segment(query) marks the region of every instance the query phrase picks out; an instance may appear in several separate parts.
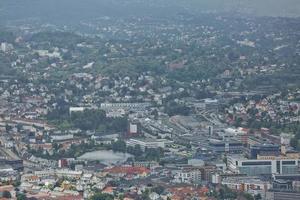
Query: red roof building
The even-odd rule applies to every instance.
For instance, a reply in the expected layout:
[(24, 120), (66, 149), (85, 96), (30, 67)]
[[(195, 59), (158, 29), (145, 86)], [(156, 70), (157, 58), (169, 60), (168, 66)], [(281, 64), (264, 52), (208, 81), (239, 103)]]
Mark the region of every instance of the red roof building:
[(150, 171), (150, 170), (144, 167), (140, 167), (136, 166), (132, 167), (133, 166), (117, 166), (112, 168), (106, 169), (105, 168), (104, 172), (112, 175), (121, 176), (145, 176), (149, 175)]

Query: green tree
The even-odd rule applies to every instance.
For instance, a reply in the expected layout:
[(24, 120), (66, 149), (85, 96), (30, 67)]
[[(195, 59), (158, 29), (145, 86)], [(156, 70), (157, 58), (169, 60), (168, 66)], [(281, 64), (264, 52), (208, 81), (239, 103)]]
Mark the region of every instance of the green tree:
[(9, 125), (7, 123), (5, 127), (7, 133), (8, 132), (12, 130), (12, 127)]
[(257, 200), (261, 200), (262, 198), (261, 194), (258, 194), (254, 196), (254, 199)]
[(134, 152), (133, 152), (136, 157), (137, 155), (137, 157), (142, 155), (143, 153), (143, 152), (140, 145), (139, 146), (138, 144), (134, 146)]
[(108, 194), (97, 193), (91, 197), (90, 200), (112, 200), (115, 198), (113, 196)]
[(26, 200), (27, 198), (25, 194), (24, 193), (20, 193), (18, 194), (17, 195), (17, 200)]
[(70, 118), (75, 127), (80, 129), (83, 130), (96, 130), (99, 125), (100, 124), (104, 122), (106, 118), (105, 115), (105, 111), (100, 110), (96, 111), (88, 110), (83, 111), (85, 112), (78, 112), (72, 113)]
[(150, 195), (150, 193), (149, 189), (147, 189), (141, 194), (143, 195), (141, 195), (143, 200), (150, 200), (149, 193)]
[(157, 110), (156, 109), (152, 111), (151, 114), (152, 115), (155, 117), (153, 118), (157, 120), (159, 115)]
[(160, 195), (161, 194), (164, 192), (165, 188), (162, 186), (157, 186), (153, 188), (152, 191)]
[(250, 194), (246, 193), (243, 195), (245, 199), (250, 200), (254, 200), (254, 197)]
[(145, 156), (146, 160), (153, 161), (153, 160), (158, 161), (159, 161), (161, 156), (162, 156), (163, 152), (161, 148), (153, 149), (155, 148), (149, 148), (145, 150)]
[(112, 143), (112, 149), (113, 151), (122, 152), (126, 152), (126, 143), (124, 141), (120, 140), (117, 141)]
[(290, 145), (294, 148), (296, 148), (298, 144), (298, 139), (296, 139), (295, 137), (290, 140)]
[(168, 102), (165, 106), (165, 112), (170, 116), (179, 115), (183, 115), (185, 116), (190, 114), (191, 110), (190, 108), (185, 105), (176, 103), (175, 101), (172, 101)]
[(219, 191), (219, 196), (218, 194), (219, 198), (217, 199), (236, 199), (237, 197), (237, 193), (232, 190), (229, 188), (225, 186), (226, 187), (222, 187)]

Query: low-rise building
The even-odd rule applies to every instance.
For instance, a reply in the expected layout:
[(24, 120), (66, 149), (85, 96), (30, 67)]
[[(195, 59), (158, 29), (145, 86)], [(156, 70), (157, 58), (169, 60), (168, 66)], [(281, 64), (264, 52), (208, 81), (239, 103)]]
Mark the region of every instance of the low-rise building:
[(186, 168), (188, 169), (183, 169), (177, 172), (174, 177), (174, 182), (179, 183), (197, 183), (201, 182), (202, 178), (201, 179), (202, 175), (201, 170), (196, 168)]
[(65, 177), (78, 179), (82, 176), (83, 172), (81, 171), (75, 171), (62, 169), (60, 170), (56, 170), (55, 173), (58, 177)]
[[(16, 193), (15, 189), (13, 185), (7, 185), (3, 186), (0, 186), (0, 194), (4, 194), (2, 193), (7, 192), (9, 193), (11, 197), (10, 199), (15, 199), (16, 197)], [(1, 199), (4, 198), (0, 196)], [(4, 199), (6, 199), (5, 197)]]
[(114, 176), (120, 177), (129, 176), (127, 175), (131, 176), (144, 177), (149, 175), (150, 174), (150, 170), (144, 167), (140, 167), (124, 166), (118, 166), (114, 167), (103, 170), (103, 172)]
[(259, 178), (255, 177), (229, 177), (222, 180), (221, 184), (226, 186), (233, 190), (241, 192), (244, 192), (249, 193), (253, 195), (257, 195), (260, 194), (263, 198), (266, 196), (266, 192), (271, 188), (271, 184), (269, 182), (260, 180)]
[(139, 145), (143, 151), (144, 150), (147, 148), (165, 148), (167, 144), (168, 145), (173, 143), (174, 142), (164, 139), (152, 139), (149, 138), (145, 139), (130, 139), (126, 141), (126, 143), (128, 146), (132, 146)]

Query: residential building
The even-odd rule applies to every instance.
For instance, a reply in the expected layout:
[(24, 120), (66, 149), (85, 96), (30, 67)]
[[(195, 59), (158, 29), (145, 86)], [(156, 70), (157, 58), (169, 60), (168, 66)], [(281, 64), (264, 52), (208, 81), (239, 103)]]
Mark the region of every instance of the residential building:
[(201, 179), (202, 175), (201, 170), (197, 168), (186, 168), (177, 172), (174, 177), (174, 182), (181, 183), (197, 183), (201, 182), (202, 178)]
[(263, 197), (265, 197), (266, 196), (266, 192), (271, 188), (271, 184), (267, 181), (263, 181), (256, 177), (251, 177), (247, 176), (249, 177), (230, 177), (226, 178), (221, 181), (221, 184), (226, 186), (233, 190), (241, 192), (251, 193), (249, 194), (255, 195), (259, 194)]

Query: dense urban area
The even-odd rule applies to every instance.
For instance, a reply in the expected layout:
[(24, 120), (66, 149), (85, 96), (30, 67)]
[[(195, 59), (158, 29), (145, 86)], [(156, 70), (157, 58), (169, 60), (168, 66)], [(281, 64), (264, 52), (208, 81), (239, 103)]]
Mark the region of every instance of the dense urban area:
[(0, 28), (0, 198), (4, 199), (119, 200), (203, 200), (231, 199), (250, 200), (279, 200), (300, 199), (300, 18), (256, 17), (236, 14), (207, 12), (196, 15), (178, 12), (174, 17), (115, 17), (105, 16), (89, 20), (78, 21), (76, 26), (61, 26), (30, 19), (19, 21), (9, 21)]

